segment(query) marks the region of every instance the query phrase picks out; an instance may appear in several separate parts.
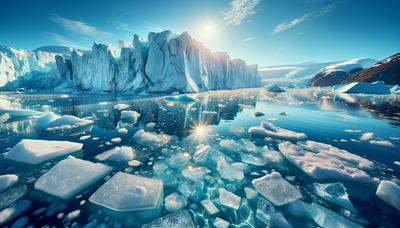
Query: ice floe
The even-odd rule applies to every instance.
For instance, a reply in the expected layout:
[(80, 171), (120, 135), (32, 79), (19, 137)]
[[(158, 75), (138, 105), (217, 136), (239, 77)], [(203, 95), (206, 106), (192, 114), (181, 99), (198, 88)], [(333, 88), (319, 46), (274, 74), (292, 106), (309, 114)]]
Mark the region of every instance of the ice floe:
[(214, 220), (213, 225), (217, 228), (228, 228), (230, 224), (229, 222), (225, 220), (218, 217)]
[(196, 150), (193, 156), (193, 161), (196, 163), (202, 164), (206, 163), (210, 156), (211, 147), (209, 145), (205, 145), (201, 144), (196, 147)]
[(234, 166), (227, 162), (225, 158), (223, 156), (219, 156), (217, 159), (217, 166), (216, 168), (221, 177), (228, 180), (233, 181), (240, 181), (244, 179), (244, 174), (243, 170), (239, 169), (239, 168)]
[(332, 183), (324, 184), (314, 183), (315, 193), (319, 196), (327, 201), (335, 204), (354, 212), (357, 212), (357, 210), (353, 205), (349, 198), (345, 188), (342, 183)]
[(25, 195), (28, 191), (26, 185), (18, 185), (14, 187), (10, 187), (9, 189), (5, 190), (2, 192), (0, 192), (0, 210), (9, 205), (13, 203)]
[(128, 104), (124, 104), (120, 103), (121, 104), (117, 104), (113, 106), (114, 109), (121, 110), (126, 109), (130, 107)]
[(123, 147), (116, 147), (99, 154), (95, 156), (95, 159), (99, 161), (104, 161), (106, 160), (114, 162), (122, 162), (127, 163), (133, 159), (135, 158), (136, 154), (133, 148), (131, 147), (125, 146), (121, 146)]
[(169, 96), (165, 97), (165, 100), (169, 102), (180, 103), (187, 103), (185, 104), (193, 103), (198, 101), (198, 99), (192, 97), (185, 94), (181, 95), (173, 96)]
[(18, 176), (14, 174), (7, 174), (5, 175), (0, 175), (0, 192), (7, 190), (10, 187), (17, 183), (18, 179)]
[(399, 212), (400, 210), (400, 186), (395, 183), (392, 181), (386, 180), (382, 180), (379, 185), (376, 192), (377, 197), (381, 199), (381, 200), (397, 209)]
[(192, 180), (197, 180), (201, 178), (205, 175), (211, 172), (212, 171), (207, 168), (203, 167), (197, 167), (190, 165), (181, 171), (183, 172), (181, 172), (183, 176)]
[(145, 220), (153, 219), (159, 217), (161, 213), (161, 209), (163, 202), (163, 181), (157, 179), (153, 179), (136, 175), (129, 174), (121, 172), (118, 172), (95, 192), (89, 199), (90, 202), (109, 209), (120, 212), (134, 212), (138, 215), (138, 219)]
[(235, 210), (239, 209), (241, 201), (241, 197), (240, 197), (233, 193), (223, 188), (219, 188), (218, 190), (219, 194), (219, 202), (220, 204), (229, 208), (235, 209)]
[(275, 205), (278, 206), (284, 205), (288, 203), (292, 202), (302, 196), (299, 190), (284, 179), (281, 176), (278, 172), (273, 172), (270, 174), (268, 174), (260, 178), (252, 180), (252, 183), (257, 192), (259, 193)]
[(75, 116), (67, 115), (63, 115), (62, 117), (58, 118), (51, 122), (46, 126), (46, 130), (49, 131), (66, 130), (83, 127), (89, 126), (94, 123), (92, 122), (94, 121), (90, 120), (79, 118)]
[(375, 134), (371, 132), (367, 132), (367, 133), (362, 134), (360, 138), (360, 140), (365, 141), (367, 141), (373, 139), (374, 135)]
[(185, 197), (177, 193), (173, 193), (165, 197), (165, 208), (168, 212), (172, 212), (180, 210), (185, 207), (186, 207), (187, 203), (187, 201)]
[(123, 121), (128, 121), (132, 123), (136, 123), (139, 117), (140, 117), (140, 113), (139, 113), (135, 111), (123, 111), (122, 110), (120, 119)]
[(354, 82), (346, 85), (336, 90), (336, 92), (341, 93), (349, 93), (354, 94), (354, 93), (375, 94), (390, 94), (390, 90), (389, 88), (384, 82), (380, 81), (377, 81), (372, 83), (362, 82)]
[(201, 203), (202, 205), (210, 215), (213, 215), (219, 212), (220, 212), (220, 211), (216, 205), (210, 200), (208, 199), (204, 199), (206, 200), (202, 200)]
[(396, 147), (391, 141), (385, 140), (370, 140), (369, 143), (375, 145), (383, 146), (387, 147), (392, 148)]
[(316, 203), (312, 203), (309, 207), (309, 213), (316, 223), (322, 227), (327, 228), (348, 227), (356, 228), (360, 228), (364, 227), (360, 225), (334, 212)]
[(169, 142), (171, 137), (169, 135), (163, 134), (159, 134), (147, 132), (142, 129), (140, 129), (140, 130), (136, 132), (132, 138), (133, 141), (143, 146), (150, 147), (160, 147)]
[(112, 169), (111, 167), (104, 165), (100, 163), (95, 163), (88, 161), (79, 159), (72, 156), (70, 156), (63, 160), (58, 163), (47, 172), (40, 177), (34, 184), (35, 189), (40, 190), (47, 193), (58, 197), (64, 199), (69, 199), (84, 189), (93, 184), (108, 174)]
[(299, 140), (303, 139), (307, 137), (306, 134), (292, 131), (278, 127), (275, 126), (271, 123), (263, 121), (260, 126), (254, 127), (250, 127), (248, 131), (250, 134), (258, 136), (269, 137), (273, 137), (290, 140)]
[(53, 141), (41, 140), (27, 139), (23, 139), (17, 144), (8, 152), (4, 154), (4, 158), (6, 159), (24, 163), (33, 164), (38, 164), (45, 161), (61, 156), (73, 153), (78, 151), (82, 149), (83, 144), (79, 143), (72, 142), (66, 141)]
[(38, 117), (33, 120), (33, 126), (38, 130), (42, 130), (46, 129), (49, 124), (57, 119), (58, 119), (61, 117), (52, 112), (47, 112), (49, 113), (44, 113), (44, 114)]
[[(306, 150), (302, 147), (289, 142), (279, 143), (279, 149), (289, 162), (301, 169), (305, 173), (314, 179), (325, 180), (351, 181), (362, 182), (371, 182), (372, 180), (370, 176), (360, 168), (368, 169), (372, 168), (373, 163), (367, 160), (343, 150), (338, 149), (326, 144), (321, 148), (317, 146), (321, 144), (310, 143), (312, 144), (303, 143), (304, 148), (312, 149), (313, 152)], [(322, 149), (326, 147), (328, 149)]]
[(167, 215), (163, 217), (157, 219), (147, 224), (142, 225), (142, 228), (192, 228), (196, 228), (196, 227), (188, 211), (186, 210), (181, 210)]

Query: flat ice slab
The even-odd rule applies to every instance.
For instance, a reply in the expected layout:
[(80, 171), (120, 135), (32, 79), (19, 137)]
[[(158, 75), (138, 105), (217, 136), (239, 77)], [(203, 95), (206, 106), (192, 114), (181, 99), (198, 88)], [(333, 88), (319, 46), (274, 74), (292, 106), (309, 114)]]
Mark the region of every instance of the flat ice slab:
[(337, 205), (341, 206), (351, 211), (356, 212), (357, 212), (357, 210), (353, 205), (349, 198), (345, 188), (342, 183), (332, 183), (324, 184), (314, 183), (315, 193), (322, 198)]
[(399, 212), (400, 210), (400, 186), (399, 186), (395, 183), (391, 181), (386, 180), (382, 180), (379, 185), (376, 194), (381, 200), (397, 209)]
[(132, 139), (133, 139), (133, 141), (143, 146), (152, 147), (160, 147), (169, 142), (170, 138), (170, 136), (165, 134), (159, 134), (147, 132), (142, 129), (141, 129), (135, 133)]
[(157, 208), (160, 203), (162, 203), (163, 193), (163, 181), (120, 172), (118, 172), (109, 180), (98, 189), (89, 199), (90, 202), (107, 208), (116, 211), (136, 211), (151, 210)]
[(306, 134), (292, 131), (275, 126), (271, 123), (263, 121), (260, 126), (252, 127), (249, 128), (248, 132), (253, 135), (260, 136), (268, 137), (272, 137), (290, 140), (299, 140), (303, 139), (307, 137)]
[(47, 193), (58, 197), (64, 199), (68, 199), (74, 196), (81, 191), (87, 187), (93, 184), (99, 180), (112, 171), (111, 167), (104, 165), (100, 163), (94, 163), (89, 161), (78, 159), (70, 155), (69, 157), (61, 161), (53, 167), (36, 181), (34, 185), (35, 189), (40, 190)]
[[(365, 167), (366, 169), (370, 166), (361, 163), (357, 164), (346, 155), (350, 155), (353, 159), (353, 154), (341, 152), (337, 154), (333, 154), (331, 151), (323, 149), (317, 150), (312, 149), (314, 152), (309, 151), (300, 146), (287, 142), (279, 143), (279, 149), (284, 156), (294, 165), (301, 169), (301, 170), (312, 178), (320, 180), (348, 181), (353, 182), (371, 182), (372, 180), (368, 174), (358, 167)], [(298, 145), (306, 145), (303, 143)]]
[(99, 154), (95, 156), (95, 159), (99, 161), (103, 161), (108, 160), (114, 162), (116, 162), (127, 163), (135, 158), (136, 154), (132, 147), (124, 146), (120, 147), (116, 147)]
[(272, 203), (277, 206), (281, 206), (294, 201), (302, 196), (299, 190), (284, 179), (281, 176), (278, 172), (273, 172), (270, 174), (268, 174), (260, 178), (252, 180), (252, 183), (256, 190), (258, 192)]
[(142, 225), (142, 228), (194, 228), (196, 227), (188, 211), (184, 209), (167, 215), (163, 217), (157, 219), (147, 224)]
[(14, 174), (8, 174), (4, 175), (1, 175), (0, 178), (0, 192), (1, 192), (7, 189), (13, 185), (18, 181), (18, 176)]
[(41, 140), (27, 139), (23, 139), (17, 144), (8, 152), (4, 154), (4, 158), (6, 159), (24, 163), (33, 164), (38, 164), (45, 161), (61, 156), (73, 153), (82, 149), (83, 144), (67, 141), (53, 141)]
[(221, 205), (231, 208), (236, 210), (239, 209), (241, 201), (241, 197), (240, 197), (233, 193), (228, 191), (223, 188), (219, 188), (218, 190), (219, 194), (219, 201)]
[(309, 207), (309, 213), (316, 223), (322, 227), (327, 228), (347, 227), (356, 228), (360, 228), (364, 227), (360, 225), (324, 207), (318, 204), (314, 203), (312, 203)]
[(48, 124), (46, 128), (47, 132), (48, 131), (67, 130), (76, 128), (80, 127), (84, 127), (89, 125), (93, 123), (93, 121), (84, 119), (69, 115), (65, 115), (61, 117), (57, 119), (56, 119)]
[(337, 90), (336, 92), (341, 93), (348, 93), (353, 94), (357, 93), (372, 94), (390, 94), (390, 87), (387, 86), (384, 82), (380, 81), (377, 81), (372, 83), (362, 82), (354, 82), (346, 85)]

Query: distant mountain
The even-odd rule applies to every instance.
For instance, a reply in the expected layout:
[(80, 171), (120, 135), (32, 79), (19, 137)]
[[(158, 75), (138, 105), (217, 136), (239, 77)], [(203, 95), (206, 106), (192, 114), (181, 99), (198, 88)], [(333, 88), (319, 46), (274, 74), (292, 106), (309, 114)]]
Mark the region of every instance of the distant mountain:
[(260, 67), (259, 70), (259, 74), (264, 85), (269, 84), (275, 83), (281, 85), (295, 84), (298, 85), (309, 85), (312, 78), (324, 68), (330, 65), (338, 63), (338, 62), (317, 63), (313, 62), (309, 62), (307, 63), (287, 65), (283, 65)]
[(362, 70), (356, 73), (351, 79), (347, 80), (347, 82), (355, 82), (362, 81), (369, 82), (382, 81), (386, 83), (384, 84), (391, 85), (400, 85), (400, 53), (398, 53), (377, 63), (368, 69)]
[(374, 65), (376, 62), (375, 60), (367, 58), (357, 58), (359, 59), (354, 59), (330, 65), (324, 68), (317, 74), (311, 79), (311, 85), (316, 86), (330, 86), (340, 84), (347, 80), (349, 80), (352, 76), (358, 72), (364, 70), (362, 69), (367, 69)]
[(63, 54), (71, 54), (73, 48), (64, 46), (42, 46), (44, 47), (35, 48), (37, 49), (33, 50), (34, 52), (41, 51), (54, 53)]

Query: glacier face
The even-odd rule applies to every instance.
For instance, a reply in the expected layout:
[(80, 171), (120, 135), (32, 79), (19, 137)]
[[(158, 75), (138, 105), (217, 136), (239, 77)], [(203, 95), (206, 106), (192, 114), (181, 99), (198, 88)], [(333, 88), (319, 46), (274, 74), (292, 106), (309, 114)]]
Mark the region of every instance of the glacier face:
[(0, 87), (7, 84), (7, 88), (12, 89), (16, 89), (13, 87), (22, 86), (35, 77), (38, 87), (42, 84), (45, 86), (59, 83), (59, 76), (57, 67), (55, 62), (55, 58), (59, 53), (36, 50), (37, 51), (29, 51), (17, 49), (5, 46), (0, 46)]
[(60, 74), (69, 79), (76, 86), (81, 89), (95, 91), (128, 91), (139, 92), (145, 90), (151, 92), (168, 92), (172, 91), (189, 92), (196, 92), (223, 89), (233, 89), (249, 87), (256, 87), (260, 85), (257, 66), (248, 66), (243, 60), (235, 59), (231, 60), (226, 53), (213, 53), (204, 47), (201, 43), (190, 37), (189, 33), (183, 33), (179, 36), (169, 31), (158, 33), (149, 33), (147, 42), (143, 42), (135, 35), (131, 47), (122, 48), (119, 57), (113, 47), (100, 44), (94, 44), (91, 51), (84, 53), (74, 50), (69, 58), (64, 56), (56, 59)]

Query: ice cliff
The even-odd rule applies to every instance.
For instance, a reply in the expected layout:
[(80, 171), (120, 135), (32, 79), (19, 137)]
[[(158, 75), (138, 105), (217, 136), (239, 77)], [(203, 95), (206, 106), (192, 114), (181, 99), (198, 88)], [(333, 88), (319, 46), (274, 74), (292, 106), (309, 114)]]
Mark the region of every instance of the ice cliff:
[[(65, 87), (74, 87), (82, 90), (99, 91), (124, 92), (128, 91), (135, 92), (147, 91), (152, 92), (168, 92), (172, 91), (187, 92), (195, 92), (224, 89), (233, 89), (260, 86), (260, 80), (258, 76), (258, 68), (255, 64), (248, 66), (243, 60), (230, 58), (226, 53), (210, 51), (186, 32), (178, 36), (170, 31), (165, 31), (160, 33), (149, 33), (147, 41), (142, 41), (136, 34), (131, 45), (117, 50), (110, 45), (93, 44), (91, 51), (72, 50), (70, 55), (63, 53), (58, 55), (48, 52), (49, 61), (46, 62), (48, 67), (32, 67), (28, 60), (30, 55), (37, 56), (37, 53), (48, 53), (42, 51), (28, 52), (32, 54), (20, 57), (15, 54), (10, 57), (0, 59), (1, 69), (1, 86), (8, 82), (5, 88), (12, 89), (18, 86), (23, 87), (28, 87), (12, 81), (19, 77), (32, 74), (32, 70), (37, 70), (41, 72), (46, 72), (46, 75), (52, 74), (52, 79), (56, 79), (59, 86), (51, 85), (56, 88)], [(17, 84), (12, 86), (9, 84)]]

